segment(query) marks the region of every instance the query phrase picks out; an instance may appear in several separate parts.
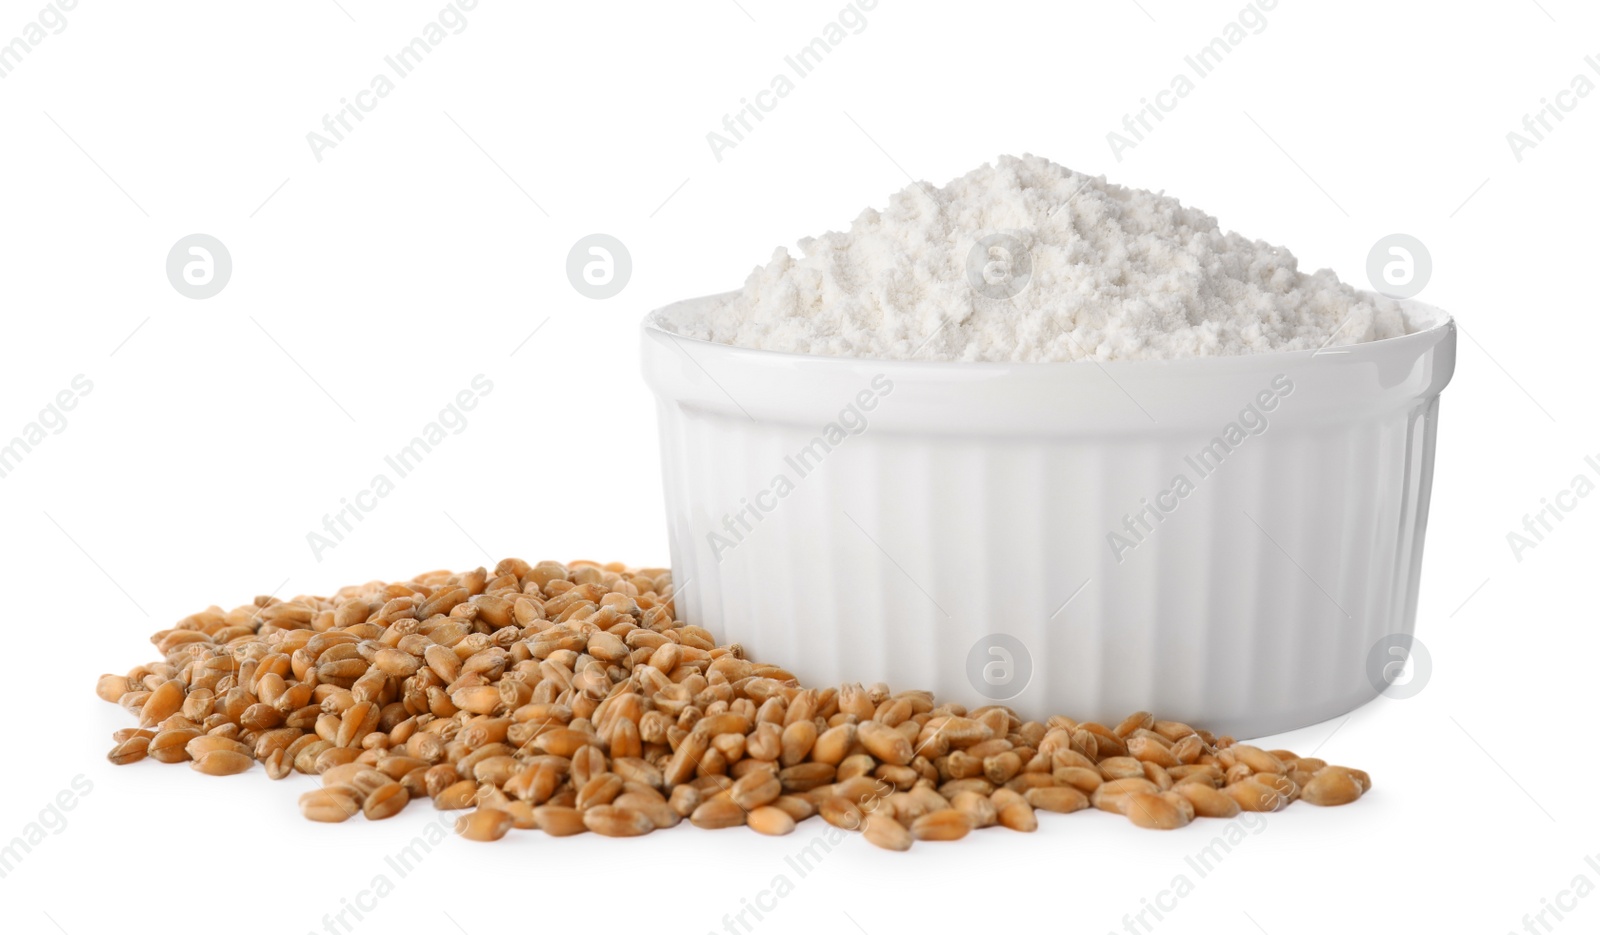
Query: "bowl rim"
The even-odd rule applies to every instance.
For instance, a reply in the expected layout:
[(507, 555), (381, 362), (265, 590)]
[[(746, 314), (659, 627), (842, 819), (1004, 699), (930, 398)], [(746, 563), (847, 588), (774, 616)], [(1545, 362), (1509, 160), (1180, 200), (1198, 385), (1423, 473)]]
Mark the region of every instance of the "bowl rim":
[(642, 335), (658, 335), (677, 344), (685, 343), (709, 353), (734, 355), (752, 362), (762, 361), (776, 365), (790, 364), (802, 367), (871, 365), (876, 368), (946, 368), (972, 374), (1022, 369), (1040, 373), (1050, 370), (1091, 364), (1124, 372), (1191, 367), (1261, 366), (1276, 361), (1302, 360), (1317, 356), (1359, 357), (1399, 351), (1409, 343), (1424, 347), (1451, 335), (1456, 328), (1454, 315), (1441, 308), (1412, 298), (1396, 298), (1368, 290), (1358, 290), (1362, 296), (1389, 299), (1400, 304), (1408, 326), (1417, 325), (1417, 330), (1393, 337), (1317, 349), (1272, 350), (1251, 353), (1101, 361), (1090, 358), (1067, 361), (958, 361), (809, 354), (748, 347), (684, 335), (663, 326), (662, 320), (667, 312), (688, 305), (722, 299), (738, 294), (739, 289), (674, 301), (649, 311), (639, 324)]

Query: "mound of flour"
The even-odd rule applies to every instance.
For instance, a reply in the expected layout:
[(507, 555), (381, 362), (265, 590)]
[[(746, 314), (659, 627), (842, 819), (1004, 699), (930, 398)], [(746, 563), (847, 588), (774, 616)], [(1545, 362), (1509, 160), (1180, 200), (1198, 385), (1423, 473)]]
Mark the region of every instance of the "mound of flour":
[(914, 184), (892, 196), (888, 208), (864, 210), (848, 230), (800, 240), (798, 257), (780, 246), (766, 265), (754, 269), (741, 291), (724, 300), (694, 303), (665, 312), (662, 325), (684, 336), (753, 348), (817, 355), (925, 360), (1030, 362), (1167, 358), (1241, 354), (1338, 346), (1406, 334), (1405, 322), (1397, 302), (1358, 293), (1328, 270), (1304, 274), (1288, 250), (1221, 230), (1216, 219), (1163, 194), (1121, 187), (1033, 156), (1003, 157), (939, 188)]

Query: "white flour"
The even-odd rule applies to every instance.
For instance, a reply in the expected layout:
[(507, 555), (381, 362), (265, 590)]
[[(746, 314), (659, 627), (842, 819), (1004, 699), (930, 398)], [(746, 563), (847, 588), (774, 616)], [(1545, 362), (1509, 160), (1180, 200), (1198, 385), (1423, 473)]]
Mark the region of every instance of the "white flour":
[(845, 231), (799, 241), (799, 258), (778, 247), (769, 263), (754, 270), (739, 293), (724, 301), (692, 304), (667, 315), (663, 324), (684, 336), (754, 348), (818, 355), (904, 359), (1043, 362), (1227, 355), (1345, 345), (1406, 334), (1405, 322), (1396, 301), (1358, 293), (1328, 270), (1305, 274), (1287, 250), (1219, 230), (1216, 219), (1164, 195), (1120, 187), (1033, 156), (1002, 157), (941, 188), (916, 184), (894, 194), (885, 210), (868, 209)]

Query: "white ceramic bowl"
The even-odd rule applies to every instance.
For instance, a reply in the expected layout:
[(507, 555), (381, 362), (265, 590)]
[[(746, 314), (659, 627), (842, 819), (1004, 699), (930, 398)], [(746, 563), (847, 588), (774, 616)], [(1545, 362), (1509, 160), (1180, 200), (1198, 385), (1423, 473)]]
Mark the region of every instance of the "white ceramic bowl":
[(1279, 732), (1341, 715), (1376, 696), (1395, 641), (1408, 645), (1415, 618), (1441, 390), (1454, 372), (1455, 326), (1443, 311), (1406, 302), (1411, 335), (1329, 350), (1159, 361), (1022, 364), (888, 361), (796, 355), (720, 345), (670, 334), (651, 315), (643, 326), (643, 370), (658, 402), (671, 551), (682, 616), (815, 684), (886, 681), (892, 688), (923, 688), (970, 706), (1000, 702), (1033, 719), (1058, 713), (1111, 723), (1142, 709), (1246, 738)]

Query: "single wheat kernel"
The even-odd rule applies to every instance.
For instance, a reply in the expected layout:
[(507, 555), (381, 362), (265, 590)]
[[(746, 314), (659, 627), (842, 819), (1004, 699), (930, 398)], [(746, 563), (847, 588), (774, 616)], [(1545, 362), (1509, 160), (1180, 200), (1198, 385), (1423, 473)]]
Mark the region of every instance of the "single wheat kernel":
[(874, 812), (867, 816), (862, 827), (864, 838), (875, 846), (889, 850), (900, 851), (908, 850), (912, 846), (913, 840), (911, 832), (893, 818), (881, 812)]
[(1279, 810), (1286, 804), (1285, 798), (1279, 790), (1252, 779), (1246, 779), (1226, 785), (1222, 791), (1232, 797), (1244, 812), (1271, 812)]
[(512, 816), (507, 812), (492, 808), (479, 808), (457, 819), (455, 827), (456, 833), (466, 839), (476, 841), (495, 841), (503, 837), (513, 826)]
[(611, 837), (630, 837), (643, 835), (655, 830), (656, 826), (652, 820), (639, 810), (612, 805), (599, 805), (582, 810), (584, 824), (589, 830), (601, 835)]
[(1316, 771), (1317, 772), (1328, 770), (1345, 773), (1351, 776), (1360, 786), (1363, 793), (1371, 790), (1371, 779), (1365, 771), (1341, 766), (1328, 765)]
[(539, 829), (552, 836), (568, 836), (584, 832), (588, 830), (582, 813), (575, 808), (547, 805), (534, 808), (534, 819)]
[(758, 769), (737, 780), (729, 791), (730, 798), (740, 807), (746, 810), (752, 810), (777, 800), (782, 793), (783, 787), (777, 776), (765, 769)]
[(957, 840), (966, 836), (973, 826), (965, 813), (953, 808), (944, 808), (924, 814), (912, 821), (909, 830), (912, 836), (918, 840), (945, 841)]
[(175, 678), (164, 682), (151, 691), (141, 708), (140, 715), (140, 725), (147, 728), (155, 726), (172, 715), (178, 713), (184, 702), (184, 688)]
[(247, 754), (232, 750), (212, 750), (193, 760), (189, 765), (196, 771), (207, 775), (218, 776), (234, 775), (249, 770), (255, 761)]
[(746, 822), (750, 828), (762, 834), (776, 836), (789, 834), (795, 830), (796, 823), (793, 817), (782, 809), (770, 804), (753, 809), (747, 817)]
[(1104, 783), (1096, 789), (1089, 799), (1096, 808), (1118, 814), (1123, 814), (1123, 800), (1128, 796), (1134, 794), (1158, 794), (1161, 790), (1156, 784), (1144, 778), (1129, 778), (1115, 779)]
[(847, 796), (834, 795), (825, 799), (818, 809), (824, 821), (831, 825), (853, 831), (860, 830), (864, 817), (861, 808)]
[(149, 742), (147, 750), (149, 757), (163, 763), (174, 763), (189, 760), (191, 756), (186, 747), (189, 742), (201, 736), (198, 730), (183, 728), (173, 728), (158, 732)]
[(700, 828), (715, 829), (734, 827), (745, 824), (748, 812), (730, 797), (707, 799), (690, 814), (690, 823)]
[(454, 810), (468, 808), (476, 804), (479, 788), (477, 783), (472, 780), (461, 780), (443, 789), (433, 797), (435, 808), (442, 810)]
[(396, 815), (405, 807), (410, 797), (400, 783), (391, 781), (376, 788), (367, 793), (362, 805), (362, 811), (367, 820), (382, 820)]
[(997, 806), (997, 821), (1002, 826), (1015, 831), (1028, 832), (1034, 831), (1038, 828), (1037, 819), (1034, 810), (1026, 801), (1018, 800), (1002, 806)]
[(304, 794), (298, 799), (303, 816), (313, 821), (326, 822), (341, 822), (347, 820), (360, 811), (360, 802), (353, 791), (341, 787), (316, 790)]
[(107, 757), (109, 761), (116, 765), (125, 765), (133, 763), (145, 758), (152, 738), (144, 735), (135, 735), (119, 743), (109, 752)]
[(1123, 801), (1124, 813), (1132, 823), (1140, 827), (1158, 830), (1170, 830), (1182, 827), (1188, 823), (1183, 811), (1170, 800), (1161, 795), (1142, 792), (1137, 792), (1126, 796)]
[(1313, 775), (1300, 794), (1301, 798), (1311, 804), (1321, 806), (1335, 806), (1347, 804), (1356, 800), (1363, 794), (1363, 789), (1358, 779), (1349, 772), (1335, 768), (1325, 768)]
[(99, 677), (96, 688), (97, 695), (104, 700), (111, 702), (116, 702), (130, 690), (129, 680), (123, 676), (106, 674)]
[(1252, 745), (1242, 744), (1235, 744), (1230, 749), (1238, 762), (1250, 768), (1251, 772), (1262, 773), (1281, 774), (1287, 772), (1285, 764), (1279, 759), (1270, 753)]
[(578, 790), (576, 797), (576, 808), (587, 809), (596, 806), (609, 804), (622, 793), (624, 783), (620, 776), (613, 773), (602, 773), (594, 776)]
[(682, 821), (682, 817), (657, 795), (653, 798), (641, 792), (625, 792), (612, 801), (613, 805), (637, 811), (647, 816), (657, 830), (674, 827)]
[(868, 753), (884, 763), (891, 765), (906, 765), (912, 760), (914, 753), (910, 740), (901, 732), (875, 721), (868, 721), (857, 726), (857, 739)]
[(1079, 790), (1070, 786), (1055, 786), (1051, 787), (1038, 787), (1027, 790), (1024, 794), (1025, 801), (1035, 809), (1065, 814), (1088, 808), (1090, 804), (1088, 796)]
[(1237, 816), (1241, 810), (1239, 803), (1231, 796), (1202, 780), (1190, 782), (1180, 782), (1174, 787), (1173, 792), (1187, 799), (1193, 808), (1197, 816), (1211, 818), (1231, 818)]

